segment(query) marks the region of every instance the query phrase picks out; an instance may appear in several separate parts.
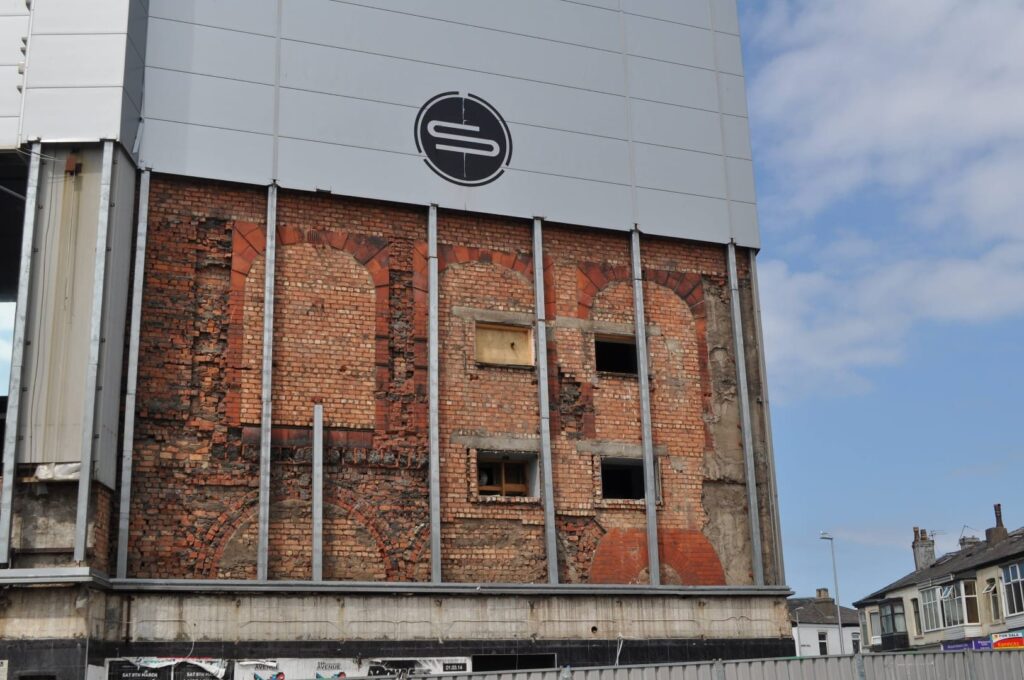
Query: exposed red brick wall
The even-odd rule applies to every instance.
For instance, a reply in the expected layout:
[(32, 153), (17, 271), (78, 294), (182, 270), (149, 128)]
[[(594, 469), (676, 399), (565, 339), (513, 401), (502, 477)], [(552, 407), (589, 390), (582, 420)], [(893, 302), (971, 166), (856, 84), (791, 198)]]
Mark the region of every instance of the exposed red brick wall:
[[(310, 576), (311, 516), (310, 421), (315, 402), (325, 407), (325, 576), (332, 579), (421, 580), (429, 578), (429, 511), (427, 475), (427, 304), (426, 209), (281, 190), (278, 202), (278, 241), (275, 300), (270, 577), (303, 579)], [(250, 578), (255, 576), (265, 248), (265, 190), (205, 181), (153, 176), (141, 351), (129, 574), (148, 577)], [(476, 364), (475, 329), (481, 313), (500, 312), (528, 320), (534, 313), (531, 223), (442, 211), (439, 216), (442, 554), (444, 580), (470, 582), (546, 582), (543, 509), (539, 498), (481, 498), (476, 489), (477, 446), (466, 441), (499, 438), (511, 449), (535, 450), (539, 425), (535, 369)], [(627, 234), (545, 225), (544, 283), (550, 327), (548, 363), (560, 573), (566, 583), (644, 581), (647, 567), (644, 502), (601, 498), (599, 447), (611, 444), (637, 448), (641, 440), (637, 378), (596, 372), (594, 354), (595, 325), (632, 331), (633, 311)], [(661, 490), (658, 512), (663, 578), (667, 583), (724, 584), (721, 559), (702, 532), (707, 518), (702, 504), (703, 456), (717, 445), (708, 426), (712, 398), (705, 290), (724, 281), (725, 249), (717, 246), (645, 237), (643, 262), (650, 351), (652, 414)]]

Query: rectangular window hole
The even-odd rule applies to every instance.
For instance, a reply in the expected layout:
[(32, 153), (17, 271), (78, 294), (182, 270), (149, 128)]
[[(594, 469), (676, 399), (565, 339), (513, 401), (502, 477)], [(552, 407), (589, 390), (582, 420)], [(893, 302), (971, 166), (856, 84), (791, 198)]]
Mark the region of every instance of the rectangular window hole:
[(601, 473), (602, 495), (604, 500), (618, 499), (637, 500), (645, 498), (643, 460), (625, 460), (601, 459)]
[(531, 328), (522, 326), (477, 323), (476, 328), (476, 362), (483, 364), (518, 366), (534, 366), (534, 354)]
[(532, 454), (504, 454), (500, 452), (479, 452), (477, 463), (477, 488), (480, 496), (490, 496), (523, 497), (534, 495), (533, 488), (536, 478), (536, 456)]
[(595, 341), (595, 362), (597, 371), (632, 375), (636, 375), (638, 371), (636, 346), (634, 337), (628, 336), (596, 336)]

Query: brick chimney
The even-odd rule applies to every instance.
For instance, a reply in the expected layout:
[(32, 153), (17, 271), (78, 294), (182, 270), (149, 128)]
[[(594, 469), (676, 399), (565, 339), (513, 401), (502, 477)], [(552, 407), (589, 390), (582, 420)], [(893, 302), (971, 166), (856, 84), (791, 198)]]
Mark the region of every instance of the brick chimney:
[(829, 594), (829, 590), (826, 588), (816, 588), (816, 599), (820, 600), (831, 601)]
[(1004, 539), (1008, 536), (1008, 532), (1003, 523), (1001, 508), (1001, 504), (996, 503), (994, 506), (996, 525), (992, 528), (986, 529), (986, 542), (990, 545), (995, 545)]
[(920, 570), (930, 566), (936, 561), (935, 552), (935, 545), (934, 541), (928, 537), (927, 530), (914, 527), (914, 539), (912, 546), (915, 566), (915, 570)]
[(966, 535), (959, 538), (959, 545), (961, 549), (972, 547), (980, 544), (982, 540), (975, 536)]

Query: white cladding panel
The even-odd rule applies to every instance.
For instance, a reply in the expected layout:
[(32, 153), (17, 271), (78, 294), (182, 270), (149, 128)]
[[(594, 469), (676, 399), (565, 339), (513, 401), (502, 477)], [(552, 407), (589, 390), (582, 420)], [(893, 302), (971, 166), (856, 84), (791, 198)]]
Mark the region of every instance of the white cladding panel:
[[(157, 171), (294, 188), (523, 217), (541, 216), (550, 220), (613, 229), (639, 228), (647, 233), (758, 246), (745, 95), (734, 0), (620, 0), (563, 1), (559, 0), (359, 0), (150, 0), (142, 162)], [(445, 180), (428, 167), (413, 135), (418, 112), (427, 101), (443, 92), (471, 93), (487, 101), (505, 119), (512, 138), (512, 154), (504, 174), (485, 186), (465, 187)]]
[(19, 88), (23, 79), (18, 66), (24, 59), (21, 49), (22, 45), (22, 37), (28, 35), (29, 12), (22, 0), (1, 0), (0, 5), (0, 147), (9, 147), (16, 146), (18, 142), (17, 134), (20, 118), (22, 96)]

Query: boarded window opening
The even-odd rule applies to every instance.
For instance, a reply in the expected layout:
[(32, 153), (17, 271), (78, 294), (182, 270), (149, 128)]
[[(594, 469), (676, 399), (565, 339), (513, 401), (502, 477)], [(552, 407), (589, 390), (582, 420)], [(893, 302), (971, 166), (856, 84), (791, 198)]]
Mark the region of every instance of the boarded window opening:
[(597, 371), (632, 375), (636, 375), (638, 371), (635, 338), (626, 336), (596, 336), (595, 341), (595, 361)]
[(532, 488), (535, 478), (535, 466), (536, 458), (531, 454), (503, 454), (499, 452), (482, 452), (478, 454), (477, 469), (477, 487), (479, 495), (486, 496), (526, 497), (532, 495)]
[(601, 460), (601, 471), (602, 497), (607, 500), (620, 499), (637, 500), (645, 498), (643, 461)]
[(557, 667), (555, 654), (495, 654), (491, 655), (473, 655), (472, 660), (473, 672), (486, 672), (509, 671), (532, 669), (551, 669)]
[(532, 331), (531, 327), (477, 323), (476, 328), (476, 362), (484, 364), (522, 366), (534, 366)]

